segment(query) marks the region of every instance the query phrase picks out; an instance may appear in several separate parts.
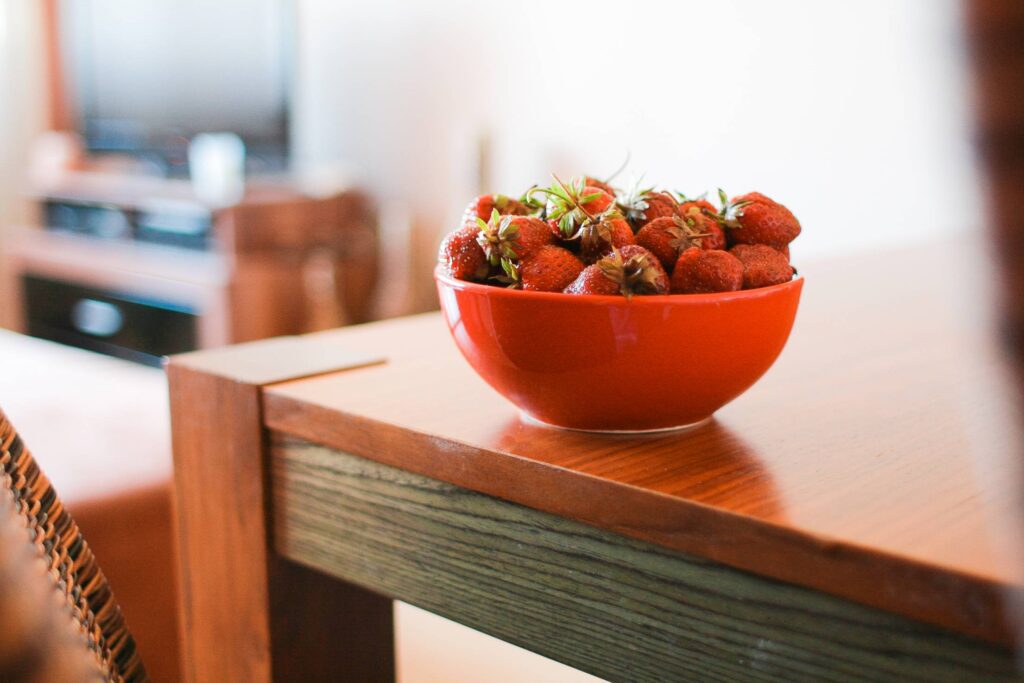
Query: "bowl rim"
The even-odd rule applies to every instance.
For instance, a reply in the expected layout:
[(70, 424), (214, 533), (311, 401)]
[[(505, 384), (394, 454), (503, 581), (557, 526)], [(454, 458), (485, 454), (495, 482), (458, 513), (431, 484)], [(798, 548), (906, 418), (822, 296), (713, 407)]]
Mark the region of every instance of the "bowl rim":
[(790, 281), (772, 286), (752, 289), (723, 292), (694, 294), (640, 295), (629, 298), (617, 295), (589, 295), (581, 296), (555, 292), (528, 291), (493, 286), (457, 279), (445, 273), (443, 265), (439, 263), (434, 270), (434, 280), (452, 289), (473, 292), (489, 296), (524, 297), (538, 300), (577, 301), (581, 303), (627, 303), (637, 305), (656, 305), (711, 302), (719, 302), (735, 300), (757, 298), (802, 285), (804, 278), (802, 274), (796, 273)]

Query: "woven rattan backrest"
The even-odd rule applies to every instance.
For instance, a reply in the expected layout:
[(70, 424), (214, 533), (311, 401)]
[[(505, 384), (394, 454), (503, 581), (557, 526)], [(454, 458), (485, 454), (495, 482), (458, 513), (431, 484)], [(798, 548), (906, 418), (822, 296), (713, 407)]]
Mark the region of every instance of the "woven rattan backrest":
[(22, 519), (37, 552), (46, 561), (54, 589), (62, 595), (107, 680), (117, 683), (149, 680), (147, 676), (123, 617), (106, 580), (76, 524), (64, 508), (49, 481), (41, 471), (4, 413), (0, 410), (0, 495), (9, 496)]

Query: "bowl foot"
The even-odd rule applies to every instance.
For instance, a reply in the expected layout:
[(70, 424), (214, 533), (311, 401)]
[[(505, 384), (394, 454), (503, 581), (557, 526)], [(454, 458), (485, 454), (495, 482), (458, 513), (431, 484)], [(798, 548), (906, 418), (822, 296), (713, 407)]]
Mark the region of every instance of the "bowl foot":
[(655, 434), (688, 430), (697, 428), (706, 424), (711, 420), (711, 415), (696, 422), (672, 426), (649, 429), (630, 430), (626, 429), (589, 429), (559, 426), (541, 420), (523, 411), (519, 412), (524, 422), (544, 427), (569, 431), (597, 434), (620, 435), (634, 435)]

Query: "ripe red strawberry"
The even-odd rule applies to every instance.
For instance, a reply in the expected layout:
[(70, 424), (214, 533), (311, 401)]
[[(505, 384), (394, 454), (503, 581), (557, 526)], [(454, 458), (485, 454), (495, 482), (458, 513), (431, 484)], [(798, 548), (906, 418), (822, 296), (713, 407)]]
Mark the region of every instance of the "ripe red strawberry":
[(586, 186), (599, 189), (614, 197), (616, 194), (616, 190), (608, 183), (600, 180), (591, 176), (585, 176), (584, 179)]
[(656, 257), (646, 249), (637, 245), (628, 245), (620, 249), (616, 249), (609, 255), (584, 269), (576, 279), (565, 291), (570, 294), (585, 295), (623, 295), (628, 298), (633, 295), (664, 294), (668, 292), (669, 286), (668, 276)]
[(728, 251), (743, 264), (743, 289), (754, 289), (784, 283), (792, 279), (794, 272), (786, 257), (778, 251), (766, 245), (756, 244), (739, 244)]
[(615, 211), (611, 211), (602, 215), (593, 221), (589, 220), (583, 223), (578, 232), (580, 243), (580, 253), (584, 262), (590, 264), (611, 253), (613, 249), (635, 244), (635, 238), (632, 230), (628, 223)]
[(722, 224), (727, 228), (727, 237), (730, 244), (763, 244), (779, 249), (793, 241), (801, 232), (800, 222), (786, 207), (759, 193), (754, 192), (738, 196), (726, 203), (724, 192), (720, 191), (723, 201), (723, 208), (720, 215)]
[(573, 282), (580, 274), (584, 268), (584, 264), (573, 254), (564, 248), (552, 245), (542, 247), (519, 264), (519, 276), (522, 289), (532, 291), (561, 292)]
[(696, 245), (706, 250), (726, 250), (726, 235), (717, 218), (717, 214), (708, 211), (695, 202), (688, 202), (680, 205), (679, 214), (695, 233), (702, 235), (697, 241)]
[(699, 240), (701, 248), (707, 250), (727, 250), (727, 238), (724, 230), (714, 219), (710, 219), (709, 221), (702, 229), (706, 231), (707, 235)]
[(548, 226), (550, 233), (558, 240), (563, 239), (562, 231), (558, 220), (550, 219), (545, 222)]
[(602, 188), (588, 185), (584, 188), (582, 206), (588, 213), (595, 215), (601, 214), (605, 212), (611, 207), (614, 202), (614, 194), (607, 191)]
[(568, 294), (579, 295), (602, 295), (615, 296), (623, 294), (620, 283), (612, 279), (605, 274), (597, 263), (585, 267), (574, 281), (563, 291)]
[(486, 278), (489, 272), (488, 259), (477, 239), (477, 235), (479, 231), (476, 227), (462, 227), (448, 234), (443, 241), (439, 250), (438, 259), (448, 275), (457, 279), (471, 281), (480, 281)]
[(530, 213), (529, 207), (517, 200), (502, 194), (490, 194), (477, 197), (467, 206), (463, 214), (461, 224), (465, 227), (477, 227), (477, 220), (489, 221), (492, 214), (495, 210), (501, 215), (526, 215)]
[(527, 258), (542, 247), (554, 243), (554, 238), (545, 222), (535, 217), (527, 216), (499, 215), (495, 209), (488, 222), (477, 219), (478, 230), (477, 239), (492, 266), (500, 266), (502, 258), (514, 262)]
[(580, 227), (585, 221), (592, 220), (609, 209), (614, 201), (614, 196), (601, 189), (586, 185), (583, 178), (578, 178), (567, 184), (561, 181), (557, 176), (553, 176), (555, 182), (547, 188), (535, 187), (526, 194), (526, 200), (533, 204), (539, 204), (538, 196), (544, 197), (544, 215), (555, 234), (562, 239), (571, 239), (576, 236)]
[(693, 209), (691, 215), (684, 217), (677, 214), (656, 219), (648, 223), (636, 234), (636, 243), (646, 248), (656, 255), (663, 266), (668, 270), (673, 267), (681, 253), (690, 247), (711, 248), (711, 244), (717, 244), (720, 237), (724, 247), (724, 240), (721, 236), (721, 230), (713, 220), (703, 215), (699, 209)]
[(693, 247), (686, 250), (680, 255), (672, 273), (670, 289), (673, 294), (708, 293), (740, 290), (743, 286), (744, 265), (733, 255), (721, 250), (707, 250)]
[(653, 220), (675, 214), (677, 210), (678, 203), (672, 195), (666, 192), (657, 192), (650, 188), (646, 189), (634, 188), (630, 193), (620, 198), (617, 203), (620, 210), (636, 232)]
[(647, 194), (644, 200), (648, 206), (643, 210), (644, 217), (637, 225), (638, 229), (659, 217), (670, 216), (676, 213), (678, 205), (675, 199), (667, 192), (654, 192)]
[(677, 192), (680, 203), (677, 210), (679, 215), (692, 220), (700, 226), (700, 232), (707, 233), (707, 237), (701, 240), (700, 246), (705, 249), (718, 250), (723, 250), (727, 248), (727, 240), (725, 232), (722, 227), (722, 220), (719, 215), (719, 210), (702, 195), (696, 198), (690, 198), (683, 194)]
[(680, 213), (685, 213), (691, 208), (695, 207), (703, 211), (712, 216), (718, 215), (718, 208), (713, 205), (710, 201), (702, 197), (695, 199), (690, 199), (683, 197), (681, 200), (679, 207)]

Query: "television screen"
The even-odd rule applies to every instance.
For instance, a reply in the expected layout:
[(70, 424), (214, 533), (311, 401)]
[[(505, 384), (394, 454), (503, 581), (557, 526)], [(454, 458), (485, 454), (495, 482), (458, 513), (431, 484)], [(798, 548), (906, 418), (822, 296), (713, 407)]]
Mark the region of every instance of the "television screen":
[(205, 132), (234, 132), (246, 143), (249, 171), (278, 170), (285, 166), (288, 152), (288, 103), (293, 21), (287, 0), (62, 0), (60, 18), (60, 35), (66, 87), (88, 149), (93, 152), (122, 152), (146, 157), (170, 174), (183, 173), (187, 167), (187, 143), (192, 136)]

